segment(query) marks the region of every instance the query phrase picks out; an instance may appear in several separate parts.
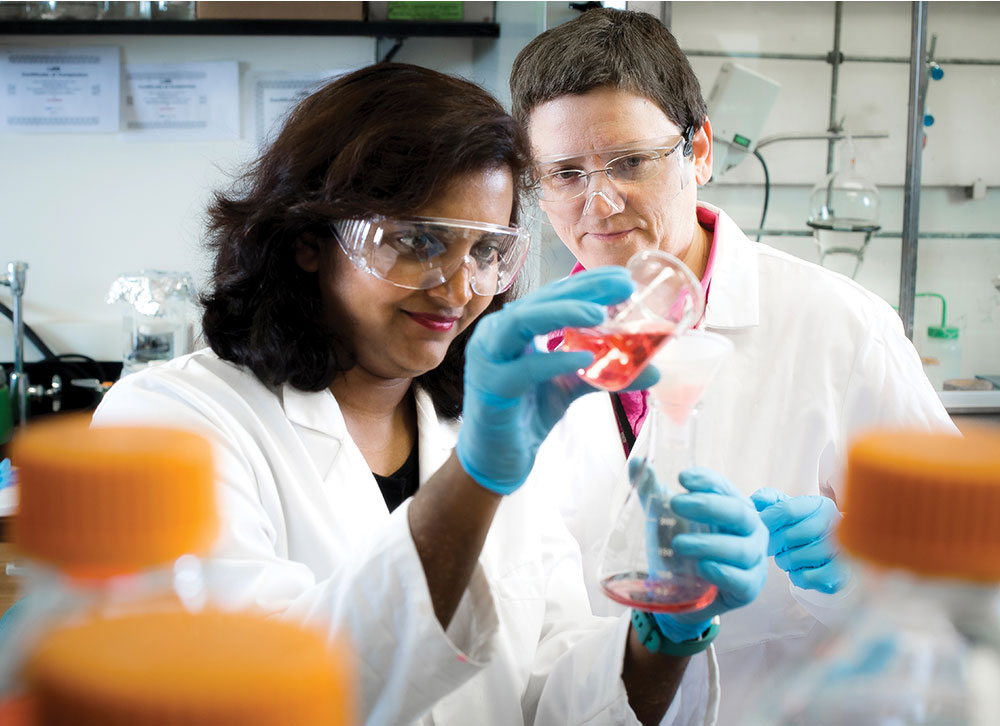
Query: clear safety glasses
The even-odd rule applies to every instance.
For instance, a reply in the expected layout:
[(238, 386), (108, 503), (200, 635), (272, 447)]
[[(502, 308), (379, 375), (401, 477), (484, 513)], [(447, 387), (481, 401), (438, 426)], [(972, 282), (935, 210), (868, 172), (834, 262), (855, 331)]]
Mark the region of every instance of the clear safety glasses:
[[(657, 179), (665, 201), (673, 199), (685, 186), (688, 176), (685, 172), (685, 161), (689, 153), (693, 129), (689, 129), (685, 134), (638, 142), (593, 152), (541, 157), (536, 160), (537, 180), (535, 189), (540, 201), (561, 203), (580, 200), (586, 195), (583, 213), (587, 214), (598, 199), (602, 199), (615, 213), (623, 211), (627, 186)], [(582, 168), (586, 160), (595, 158), (604, 163), (603, 167), (587, 171)], [(612, 184), (591, 184), (591, 177), (597, 175), (599, 180), (602, 173)]]
[(510, 287), (523, 264), (528, 250), (530, 238), (527, 232), (518, 228), (471, 221), (424, 217), (405, 219), (374, 218), (337, 221), (332, 225), (341, 249), (357, 267), (382, 280), (407, 289), (429, 289), (445, 283), (463, 266), (469, 271), (471, 287), (476, 294), (487, 296), (504, 292)]

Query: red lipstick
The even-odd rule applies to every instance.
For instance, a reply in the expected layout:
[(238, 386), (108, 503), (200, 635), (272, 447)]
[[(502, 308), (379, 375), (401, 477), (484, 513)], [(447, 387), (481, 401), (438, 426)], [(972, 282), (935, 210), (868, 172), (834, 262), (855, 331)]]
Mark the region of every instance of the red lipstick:
[(447, 332), (451, 330), (458, 319), (458, 316), (443, 316), (424, 313), (406, 312), (412, 320), (424, 327), (437, 332)]

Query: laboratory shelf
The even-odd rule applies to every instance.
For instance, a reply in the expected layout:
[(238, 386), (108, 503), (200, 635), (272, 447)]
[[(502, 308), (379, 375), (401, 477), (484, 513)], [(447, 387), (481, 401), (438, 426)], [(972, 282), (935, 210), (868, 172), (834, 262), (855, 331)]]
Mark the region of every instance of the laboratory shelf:
[(198, 20), (34, 20), (0, 21), (0, 35), (147, 35), (248, 35), (271, 36), (358, 36), (390, 38), (425, 37), (499, 38), (499, 24), (486, 22), (359, 21), (355, 20), (312, 20), (202, 19)]

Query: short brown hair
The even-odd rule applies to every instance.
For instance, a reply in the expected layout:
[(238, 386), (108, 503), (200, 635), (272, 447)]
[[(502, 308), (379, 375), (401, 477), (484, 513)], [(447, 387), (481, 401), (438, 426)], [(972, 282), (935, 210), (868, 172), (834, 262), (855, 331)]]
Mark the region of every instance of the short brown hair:
[[(264, 383), (273, 387), (288, 382), (300, 389), (314, 391), (328, 387), (336, 375), (355, 366), (355, 353), (341, 330), (331, 329), (321, 314), (318, 275), (303, 271), (295, 261), (295, 242), (304, 238), (333, 245), (330, 223), (338, 219), (411, 216), (460, 175), (484, 170), (510, 169), (514, 180), (514, 201), (510, 223), (517, 223), (519, 199), (527, 179), (529, 147), (523, 130), (492, 95), (469, 81), (412, 65), (383, 63), (352, 72), (325, 86), (298, 104), (273, 142), (227, 192), (217, 193), (210, 208), (208, 248), (215, 256), (210, 290), (202, 296), (204, 334), (218, 357), (249, 368)], [(474, 326), (469, 326), (451, 345), (441, 366), (417, 378), (443, 416), (456, 417), (462, 408), (464, 346)], [(494, 299), (487, 311), (498, 308), (515, 294), (514, 288)]]
[(568, 94), (582, 94), (599, 87), (613, 87), (640, 95), (653, 101), (682, 132), (689, 128), (696, 132), (702, 127), (707, 108), (697, 78), (673, 36), (659, 20), (648, 13), (597, 8), (585, 12), (573, 20), (548, 30), (533, 39), (515, 58), (510, 78), (513, 114), (526, 128), (531, 111), (540, 104)]

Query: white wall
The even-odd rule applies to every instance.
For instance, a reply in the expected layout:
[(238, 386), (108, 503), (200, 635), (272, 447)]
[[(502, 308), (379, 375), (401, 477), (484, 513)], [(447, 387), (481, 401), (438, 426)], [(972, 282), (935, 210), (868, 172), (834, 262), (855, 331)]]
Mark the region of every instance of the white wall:
[[(25, 318), (57, 352), (83, 353), (108, 361), (119, 357), (120, 310), (103, 302), (109, 284), (118, 274), (142, 268), (186, 269), (203, 283), (207, 264), (199, 246), (204, 208), (209, 196), (252, 151), (249, 140), (224, 143), (132, 143), (113, 135), (0, 135), (0, 263), (19, 258), (29, 262)], [(945, 79), (930, 86), (929, 103), (938, 121), (928, 133), (921, 212), (921, 231), (1000, 232), (1000, 191), (991, 188), (985, 200), (967, 200), (958, 188), (978, 177), (1000, 186), (1000, 155), (994, 132), (1000, 125), (1000, 67), (944, 65)], [(69, 36), (5, 36), (0, 44), (119, 45), (124, 63), (240, 60), (241, 71), (321, 69), (362, 65), (376, 58), (373, 38), (293, 37)], [(833, 35), (833, 2), (671, 3), (672, 27), (684, 49), (816, 53), (830, 49)], [(948, 298), (950, 323), (961, 327), (967, 374), (1000, 372), (1000, 295), (989, 282), (1000, 272), (1000, 240), (921, 240), (917, 289), (942, 293)], [(883, 230), (901, 231), (908, 65), (900, 63), (848, 63), (841, 67), (838, 107), (853, 129), (889, 130), (888, 140), (858, 143), (859, 169), (881, 187)], [(470, 77), (507, 101), (506, 75), (516, 52), (560, 12), (562, 3), (498, 3), (500, 40), (409, 39), (395, 58)], [(780, 82), (783, 88), (763, 135), (792, 131), (824, 131), (829, 115), (830, 66), (822, 62), (739, 59), (741, 63)], [(793, 142), (766, 147), (765, 154), (774, 183), (766, 227), (805, 230), (809, 190), (826, 172), (826, 142)], [(842, 49), (847, 54), (909, 57), (910, 4), (901, 2), (848, 2), (843, 5)], [(937, 57), (1000, 58), (993, 34), (1000, 25), (1000, 3), (930, 3), (929, 30), (938, 34)], [(702, 191), (703, 198), (722, 205), (746, 229), (758, 226), (762, 193), (760, 169), (752, 158)], [(874, 239), (857, 280), (896, 305), (898, 293), (899, 239)], [(547, 235), (533, 260), (536, 275), (546, 279), (564, 273), (567, 260), (560, 244)], [(778, 237), (763, 241), (815, 261), (815, 247), (809, 237)], [(695, 57), (691, 61), (707, 94), (725, 58)], [(916, 330), (924, 329), (937, 315), (930, 300), (917, 302)], [(0, 360), (10, 360), (9, 324), (0, 319)], [(9, 303), (9, 294), (0, 287), (0, 299)]]
[[(144, 268), (190, 271), (199, 285), (206, 279), (207, 261), (200, 248), (203, 214), (213, 190), (227, 183), (230, 174), (255, 151), (247, 128), (241, 141), (205, 142), (136, 142), (116, 134), (0, 134), (0, 263), (16, 258), (29, 262), (25, 297), (25, 319), (56, 353), (82, 353), (105, 361), (121, 358), (121, 308), (104, 303), (109, 286), (118, 275)], [(314, 37), (286, 38), (152, 36), (29, 36), (0, 38), (0, 45), (111, 45), (122, 47), (122, 63), (210, 61), (240, 61), (241, 71), (319, 69), (359, 66), (374, 60), (374, 39)], [(4, 325), (0, 360), (11, 360), (8, 322)], [(29, 361), (38, 356), (30, 346)]]
[[(243, 140), (227, 142), (132, 142), (122, 135), (0, 134), (0, 265), (15, 259), (29, 262), (25, 297), (25, 319), (56, 353), (82, 353), (101, 360), (120, 359), (122, 308), (104, 303), (109, 284), (120, 274), (145, 268), (189, 271), (200, 286), (206, 280), (209, 263), (201, 248), (204, 212), (213, 190), (221, 188), (254, 152), (251, 129), (243, 128)], [(360, 67), (376, 60), (376, 39), (361, 37), (302, 37), (78, 36), (0, 36), (0, 45), (45, 46), (119, 45), (123, 64), (239, 60), (241, 72), (313, 70)], [(512, 58), (524, 43), (544, 28), (544, 3), (505, 3), (497, 10), (504, 37), (499, 40), (410, 38), (394, 58), (469, 77), (505, 99), (509, 97), (506, 84)], [(13, 359), (10, 322), (0, 317), (0, 361)], [(25, 356), (30, 361), (40, 357), (29, 343)], [(0, 300), (10, 305), (9, 291), (0, 287)]]
[[(936, 116), (923, 151), (920, 232), (975, 232), (1000, 233), (1000, 148), (995, 135), (1000, 123), (1000, 65), (960, 65), (941, 62), (945, 77), (928, 85), (928, 107)], [(921, 239), (918, 249), (917, 291), (942, 293), (948, 301), (948, 324), (960, 327), (964, 376), (1000, 372), (1000, 294), (991, 282), (1000, 272), (1000, 238), (988, 239)], [(889, 131), (888, 139), (855, 141), (858, 171), (880, 187), (882, 232), (902, 231), (909, 71), (908, 63), (845, 62), (840, 68), (836, 114), (852, 129)], [(834, 2), (679, 3), (673, 3), (672, 29), (684, 50), (760, 51), (774, 53), (825, 53), (833, 47)], [(829, 120), (831, 66), (825, 62), (769, 59), (734, 59), (739, 63), (779, 82), (783, 88), (761, 136), (790, 132), (824, 132)], [(773, 185), (766, 228), (806, 230), (810, 188), (826, 175), (826, 141), (778, 142), (763, 149)], [(931, 3), (927, 12), (928, 36), (937, 35), (935, 58), (1000, 59), (995, 33), (1000, 26), (1000, 4), (988, 2)], [(912, 4), (905, 2), (844, 2), (842, 8), (841, 50), (847, 55), (909, 58)], [(701, 191), (701, 197), (725, 208), (743, 228), (758, 228), (763, 196), (762, 169), (751, 157)], [(855, 279), (893, 304), (898, 305), (901, 239), (874, 238)], [(928, 298), (917, 298), (914, 331), (918, 348), (926, 337), (926, 326), (940, 323), (940, 304)], [(762, 241), (813, 261), (820, 260), (812, 237), (765, 237)], [(725, 58), (693, 57), (691, 62), (707, 95)], [(961, 189), (980, 177), (993, 187), (983, 200), (969, 200)]]

